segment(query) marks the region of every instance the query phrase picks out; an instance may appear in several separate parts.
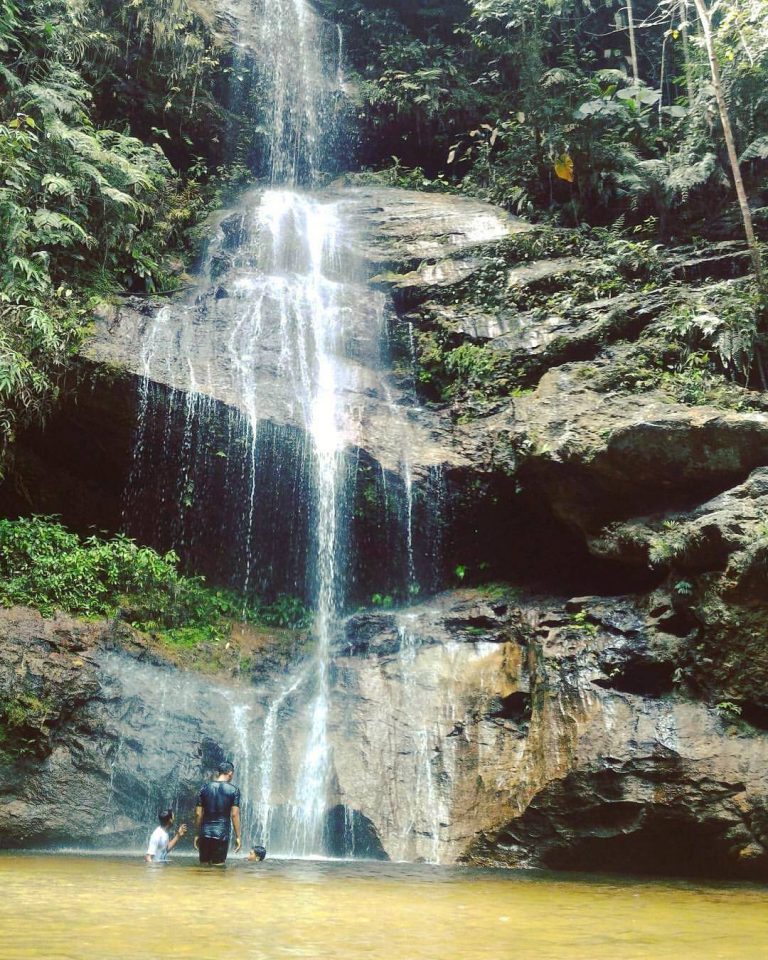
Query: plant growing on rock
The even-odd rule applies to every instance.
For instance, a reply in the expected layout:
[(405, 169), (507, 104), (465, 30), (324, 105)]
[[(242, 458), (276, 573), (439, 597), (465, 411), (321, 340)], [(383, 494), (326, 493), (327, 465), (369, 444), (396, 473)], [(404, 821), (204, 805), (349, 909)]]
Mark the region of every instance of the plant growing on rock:
[(179, 571), (179, 558), (173, 551), (162, 555), (121, 535), (105, 541), (92, 536), (83, 540), (49, 518), (35, 517), (13, 521), (0, 519), (0, 601), (7, 606), (20, 604), (32, 606), (49, 616), (58, 608), (74, 615), (90, 617), (122, 617), (138, 629), (153, 632), (171, 644), (190, 647), (205, 641), (218, 641), (228, 636), (233, 622), (238, 621), (303, 630), (310, 624), (310, 613), (296, 597), (280, 597), (269, 605), (256, 597), (246, 598), (230, 590), (206, 586), (202, 578), (185, 576)]
[(598, 625), (589, 619), (588, 611), (581, 610), (574, 613), (570, 617), (570, 624), (571, 628), (582, 632), (589, 636), (595, 636), (598, 631)]
[(740, 281), (729, 281), (724, 283), (710, 284), (701, 289), (692, 301), (686, 301), (666, 313), (655, 327), (668, 339), (678, 342), (681, 347), (681, 357), (683, 364), (693, 355), (702, 353), (727, 376), (735, 381), (748, 386), (753, 378), (754, 364), (762, 361), (757, 352), (759, 320), (761, 301), (759, 292), (754, 285)]
[(690, 535), (683, 523), (677, 520), (666, 520), (662, 522), (661, 529), (652, 536), (649, 543), (649, 550), (648, 554), (650, 566), (662, 566), (671, 564), (685, 553), (690, 544)]
[(734, 723), (740, 721), (742, 713), (742, 709), (739, 704), (731, 700), (722, 700), (715, 705), (715, 709), (723, 721), (727, 723)]
[(12, 762), (24, 756), (38, 752), (42, 743), (47, 740), (48, 734), (47, 722), (51, 711), (50, 703), (33, 692), (26, 690), (22, 690), (0, 699), (0, 762)]

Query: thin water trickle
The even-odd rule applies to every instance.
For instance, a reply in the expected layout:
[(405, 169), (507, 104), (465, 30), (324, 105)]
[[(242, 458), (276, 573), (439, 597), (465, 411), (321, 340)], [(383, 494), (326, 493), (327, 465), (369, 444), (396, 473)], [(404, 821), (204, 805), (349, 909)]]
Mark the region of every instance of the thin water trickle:
[(253, 837), (259, 835), (260, 843), (271, 850), (272, 834), (271, 830), (273, 817), (273, 774), (275, 755), (277, 726), (281, 709), (306, 679), (306, 672), (302, 671), (296, 679), (272, 700), (266, 713), (261, 740), (258, 820), (255, 825), (256, 829), (251, 828)]
[(405, 619), (398, 625), (400, 674), (402, 689), (402, 707), (404, 715), (412, 719), (412, 772), (405, 778), (414, 785), (410, 801), (410, 815), (405, 822), (401, 840), (403, 853), (412, 851), (414, 837), (425, 839), (416, 841), (421, 857), (432, 863), (440, 863), (441, 819), (441, 809), (443, 805), (436, 767), (440, 760), (436, 747), (440, 740), (439, 725), (419, 708), (422, 697), (417, 661), (420, 643), (412, 624)]

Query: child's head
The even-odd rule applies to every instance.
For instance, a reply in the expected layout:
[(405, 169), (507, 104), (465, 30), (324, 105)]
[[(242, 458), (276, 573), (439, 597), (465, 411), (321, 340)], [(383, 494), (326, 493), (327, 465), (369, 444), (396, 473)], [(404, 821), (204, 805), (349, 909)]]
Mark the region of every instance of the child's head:
[(260, 862), (264, 860), (266, 856), (266, 849), (262, 846), (253, 846), (250, 850), (248, 856), (248, 860), (252, 861), (256, 861)]
[(159, 822), (162, 827), (166, 828), (172, 825), (174, 818), (173, 810), (170, 808), (159, 811), (158, 818)]

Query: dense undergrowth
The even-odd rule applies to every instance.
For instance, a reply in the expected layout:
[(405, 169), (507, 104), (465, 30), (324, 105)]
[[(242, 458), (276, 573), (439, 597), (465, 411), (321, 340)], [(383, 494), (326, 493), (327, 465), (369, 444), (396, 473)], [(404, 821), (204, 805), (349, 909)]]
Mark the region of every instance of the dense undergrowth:
[(119, 617), (141, 631), (152, 633), (160, 642), (176, 647), (193, 647), (202, 642), (226, 640), (235, 622), (294, 629), (307, 628), (311, 615), (298, 599), (284, 595), (268, 605), (253, 597), (246, 599), (232, 591), (207, 586), (201, 578), (182, 575), (179, 569), (179, 559), (173, 551), (162, 555), (119, 535), (108, 540), (91, 537), (82, 540), (51, 518), (35, 517), (16, 520), (0, 520), (0, 603), (7, 606), (18, 604), (33, 606), (48, 616), (58, 609), (74, 615), (92, 618)]
[(151, 292), (174, 287), (182, 262), (194, 250), (196, 224), (228, 185), (244, 178), (235, 137), (227, 146), (226, 125), (235, 121), (218, 103), (214, 94), (219, 72), (227, 69), (205, 8), (180, 0), (154, 0), (125, 4), (46, 0), (32, 3), (0, 0), (0, 474), (5, 450), (19, 424), (41, 417), (56, 394), (61, 374), (88, 325), (94, 302), (119, 291)]
[[(394, 174), (406, 185), (450, 184), (525, 214), (549, 210), (563, 222), (613, 223), (623, 212), (638, 222), (653, 215), (662, 237), (702, 227), (705, 217), (710, 226), (732, 199), (729, 168), (720, 127), (712, 79), (693, 3), (634, 3), (636, 57), (632, 59), (626, 6), (617, 2), (596, 4), (574, 0), (554, 4), (535, 0), (390, 0), (320, 0), (320, 8), (347, 28), (347, 45), (366, 131), (361, 158), (377, 166), (395, 154)], [(764, 0), (740, 0), (714, 9), (715, 40), (738, 150), (760, 220), (766, 215), (768, 142), (768, 9)]]

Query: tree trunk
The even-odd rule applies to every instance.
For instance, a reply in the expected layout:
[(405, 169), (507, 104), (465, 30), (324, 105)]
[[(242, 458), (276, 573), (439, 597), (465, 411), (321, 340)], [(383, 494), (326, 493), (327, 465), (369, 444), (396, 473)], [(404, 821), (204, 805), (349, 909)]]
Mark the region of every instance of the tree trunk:
[(765, 289), (764, 277), (760, 252), (754, 232), (751, 215), (737, 156), (731, 124), (722, 84), (719, 63), (713, 42), (711, 16), (703, 0), (694, 0), (696, 11), (701, 25), (724, 136), (736, 192), (743, 222), (745, 234), (752, 258), (756, 280), (761, 292)]
[(627, 6), (628, 26), (632, 72), (635, 85), (639, 84), (639, 72), (635, 34), (633, 4), (633, 0), (627, 0)]
[(692, 72), (690, 57), (688, 32), (687, 17), (687, 7), (686, 0), (681, 0), (680, 5), (680, 12), (682, 43), (683, 49), (685, 75), (688, 103), (689, 109), (692, 107), (694, 99), (694, 92)]

